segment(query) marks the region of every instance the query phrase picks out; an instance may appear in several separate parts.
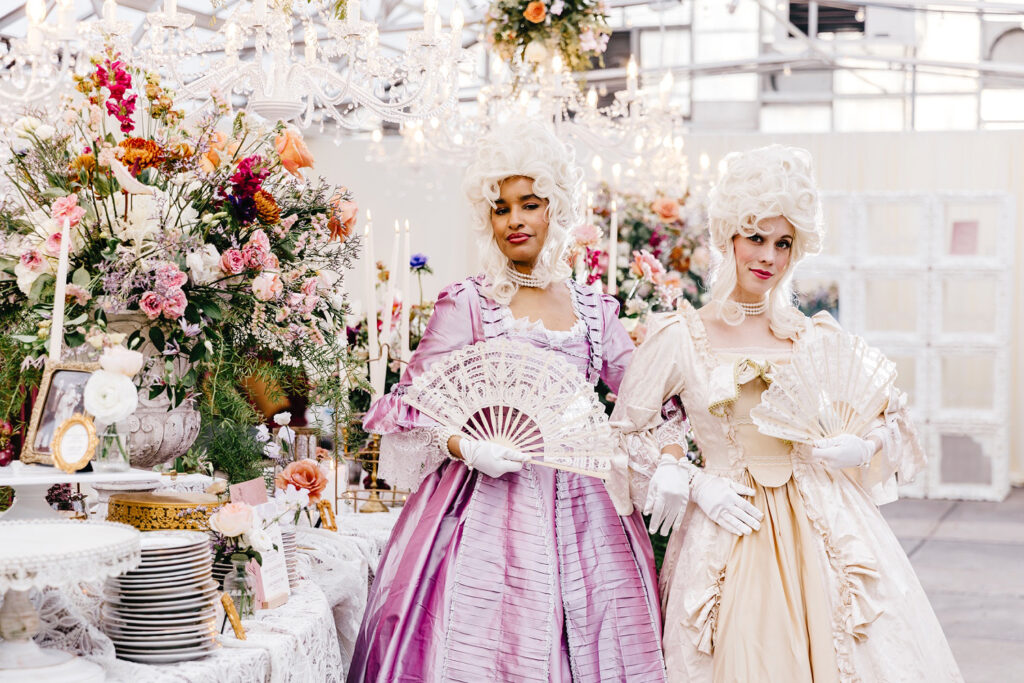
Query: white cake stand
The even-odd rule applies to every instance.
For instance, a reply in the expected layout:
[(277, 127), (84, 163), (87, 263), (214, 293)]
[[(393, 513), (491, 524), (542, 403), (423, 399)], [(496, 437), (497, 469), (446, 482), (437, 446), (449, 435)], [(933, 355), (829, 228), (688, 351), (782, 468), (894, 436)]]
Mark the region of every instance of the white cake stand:
[(19, 519), (38, 519), (47, 518), (58, 519), (62, 517), (45, 500), (48, 489), (55, 484), (70, 483), (91, 484), (107, 482), (132, 482), (149, 481), (160, 482), (161, 475), (155, 472), (135, 469), (121, 472), (94, 472), (69, 474), (50, 466), (35, 464), (26, 464), (16, 461), (5, 467), (0, 468), (0, 486), (9, 486), (15, 489), (15, 500), (13, 505), (0, 519), (7, 521)]
[(81, 581), (100, 580), (126, 572), (138, 566), (141, 559), (140, 534), (136, 529), (119, 523), (63, 520), (18, 520), (0, 522), (0, 592), (5, 593), (0, 621), (0, 683), (98, 683), (105, 680), (104, 670), (96, 664), (59, 650), (41, 648), (32, 640), (40, 628), (39, 616), (28, 596), (28, 590), (75, 584)]

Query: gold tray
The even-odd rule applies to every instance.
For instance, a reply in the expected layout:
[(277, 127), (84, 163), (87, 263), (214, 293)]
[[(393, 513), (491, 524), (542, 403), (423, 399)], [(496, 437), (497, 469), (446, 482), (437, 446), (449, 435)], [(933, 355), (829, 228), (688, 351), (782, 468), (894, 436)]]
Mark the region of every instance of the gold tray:
[(173, 493), (159, 494), (151, 492), (129, 492), (110, 495), (108, 506), (107, 520), (128, 524), (142, 531), (177, 529), (207, 531), (209, 516), (226, 502), (219, 501), (215, 495), (203, 493)]

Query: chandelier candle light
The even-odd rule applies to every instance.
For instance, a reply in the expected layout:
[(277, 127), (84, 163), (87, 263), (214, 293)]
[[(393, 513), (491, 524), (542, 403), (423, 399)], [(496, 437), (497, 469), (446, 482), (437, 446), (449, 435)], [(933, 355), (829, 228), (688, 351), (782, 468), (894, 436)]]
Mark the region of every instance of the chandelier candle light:
[(368, 341), (367, 348), (371, 390), (371, 400), (375, 400), (382, 394), (383, 384), (382, 379), (378, 384), (378, 365), (374, 354), (379, 353), (377, 328), (376, 277), (376, 263), (374, 257), (371, 210), (367, 209), (367, 224), (364, 230), (364, 236), (365, 250), (364, 255), (367, 304), (366, 308)]
[(71, 239), (69, 219), (65, 218), (61, 234), (58, 265), (56, 276), (53, 311), (52, 315), (49, 344), (49, 360), (54, 363), (59, 363), (62, 351), (66, 288), (67, 275), (69, 267), (69, 252)]
[(410, 275), (411, 269), (410, 262), (411, 258), (410, 241), (410, 223), (406, 218), (403, 245), (402, 263), (401, 298), (401, 314), (400, 321), (401, 349), (400, 359), (403, 364), (408, 363), (411, 354), (410, 345), (410, 324), (411, 304)]

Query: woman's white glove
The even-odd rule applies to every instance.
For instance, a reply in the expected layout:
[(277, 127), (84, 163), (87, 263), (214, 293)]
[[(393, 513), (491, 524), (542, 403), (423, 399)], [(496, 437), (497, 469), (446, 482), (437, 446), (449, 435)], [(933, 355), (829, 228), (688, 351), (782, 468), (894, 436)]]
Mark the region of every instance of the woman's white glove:
[(764, 514), (741, 496), (754, 496), (754, 490), (726, 478), (708, 474), (698, 470), (693, 476), (690, 495), (705, 514), (716, 523), (728, 531), (740, 536), (749, 534), (759, 529)]
[(811, 451), (812, 456), (830, 469), (841, 469), (862, 466), (868, 464), (876, 451), (877, 445), (872, 441), (849, 434), (842, 434), (838, 436), (816, 441)]
[(459, 442), (459, 447), (463, 459), (469, 468), (478, 470), (484, 474), (496, 478), (508, 473), (521, 470), (525, 462), (529, 460), (529, 456), (510, 448), (487, 441), (478, 441), (466, 438), (462, 438)]
[(651, 515), (649, 530), (651, 534), (660, 533), (666, 537), (672, 530), (678, 529), (684, 516), (690, 493), (690, 471), (674, 457), (667, 454), (662, 454), (659, 464), (650, 481), (643, 512), (644, 515)]

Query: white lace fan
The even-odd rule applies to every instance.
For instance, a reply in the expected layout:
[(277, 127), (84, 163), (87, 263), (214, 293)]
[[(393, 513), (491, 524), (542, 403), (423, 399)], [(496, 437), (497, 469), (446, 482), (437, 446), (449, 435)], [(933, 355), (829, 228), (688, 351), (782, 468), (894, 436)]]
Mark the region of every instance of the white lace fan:
[(773, 437), (808, 444), (845, 433), (865, 437), (871, 424), (886, 406), (896, 378), (895, 364), (861, 338), (842, 333), (820, 337), (797, 350), (788, 365), (783, 365), (773, 374), (771, 386), (762, 393), (760, 404), (751, 410), (750, 416), (760, 432)]
[(559, 355), (524, 343), (495, 339), (467, 346), (436, 362), (414, 380), (403, 398), (405, 402), (449, 429), (474, 439), (492, 441), (531, 455), (531, 463), (603, 478), (610, 468), (613, 445), (607, 417), (595, 391), (582, 374)]

